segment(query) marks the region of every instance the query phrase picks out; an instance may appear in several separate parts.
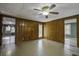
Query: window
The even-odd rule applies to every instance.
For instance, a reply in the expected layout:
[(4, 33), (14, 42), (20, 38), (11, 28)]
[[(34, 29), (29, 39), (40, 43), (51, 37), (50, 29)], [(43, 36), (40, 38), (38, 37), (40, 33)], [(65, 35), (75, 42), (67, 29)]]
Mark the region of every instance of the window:
[(39, 24), (39, 38), (42, 37), (42, 24)]
[(71, 24), (66, 24), (65, 27), (65, 34), (70, 35), (71, 35)]

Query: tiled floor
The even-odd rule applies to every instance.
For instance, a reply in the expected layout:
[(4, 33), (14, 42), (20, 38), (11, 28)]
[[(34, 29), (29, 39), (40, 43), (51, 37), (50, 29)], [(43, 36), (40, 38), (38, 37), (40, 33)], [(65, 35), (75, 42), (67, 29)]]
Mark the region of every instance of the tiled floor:
[(15, 43), (15, 36), (13, 35), (9, 35), (7, 36), (8, 35), (2, 37), (2, 42), (3, 46), (5, 44)]
[(77, 47), (77, 38), (67, 37), (65, 39), (65, 44), (68, 45), (75, 47)]
[[(77, 46), (77, 39), (76, 38), (72, 38), (66, 37), (65, 40), (65, 46), (64, 44), (65, 49), (64, 47), (65, 51), (68, 51), (64, 53), (67, 55), (78, 55), (79, 57), (79, 48)], [(69, 53), (68, 54), (68, 52), (69, 52)]]
[[(5, 45), (0, 48), (0, 55), (1, 55), (5, 56), (3, 55), (10, 56), (12, 55), (13, 56), (61, 56), (68, 55), (72, 55), (72, 51), (70, 51), (70, 49), (74, 49), (73, 48), (66, 45), (64, 46), (63, 44), (53, 41), (44, 39), (40, 39), (38, 40), (30, 41), (24, 42), (18, 45), (11, 44), (9, 45)], [(79, 52), (78, 50), (79, 50), (78, 48), (77, 51), (74, 51), (76, 52)], [(73, 53), (74, 56), (74, 52)], [(78, 53), (77, 55), (79, 55)]]

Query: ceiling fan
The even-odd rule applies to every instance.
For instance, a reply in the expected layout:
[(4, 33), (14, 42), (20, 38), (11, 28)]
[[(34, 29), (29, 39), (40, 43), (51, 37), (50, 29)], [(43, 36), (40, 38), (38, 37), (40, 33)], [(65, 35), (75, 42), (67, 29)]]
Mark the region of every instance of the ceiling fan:
[(56, 6), (57, 5), (53, 4), (50, 6), (46, 5), (41, 8), (42, 9), (36, 9), (36, 8), (33, 10), (40, 11), (40, 14), (38, 15), (44, 15), (46, 19), (47, 17), (48, 19), (48, 15), (51, 14), (59, 14), (59, 12), (53, 12), (49, 11), (56, 7)]

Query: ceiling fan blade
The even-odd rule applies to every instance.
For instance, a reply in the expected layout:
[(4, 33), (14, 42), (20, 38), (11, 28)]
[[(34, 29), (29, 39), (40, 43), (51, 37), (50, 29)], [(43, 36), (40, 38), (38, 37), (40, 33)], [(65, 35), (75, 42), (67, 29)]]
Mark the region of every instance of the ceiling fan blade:
[(41, 8), (43, 9), (41, 10), (45, 11), (50, 7), (48, 6), (45, 6)]
[(53, 4), (48, 8), (51, 9), (55, 7), (57, 6), (54, 4)]
[(40, 15), (42, 15), (42, 13), (37, 14)]
[(51, 14), (59, 14), (59, 12), (48, 12)]
[(40, 11), (42, 10), (36, 9), (33, 10)]

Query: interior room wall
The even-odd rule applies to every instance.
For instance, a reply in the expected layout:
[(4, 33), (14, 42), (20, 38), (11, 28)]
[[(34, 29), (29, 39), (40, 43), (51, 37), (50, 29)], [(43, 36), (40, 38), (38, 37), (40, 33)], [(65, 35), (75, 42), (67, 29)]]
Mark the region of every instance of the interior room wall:
[(77, 45), (79, 48), (79, 15), (77, 18)]
[(16, 19), (16, 42), (20, 42), (30, 40), (34, 40), (38, 39), (38, 25), (39, 23), (38, 22), (30, 21), (23, 19)]
[(50, 22), (47, 22), (44, 26), (44, 36), (46, 39), (53, 40), (59, 42), (64, 43), (64, 20), (60, 19), (59, 20), (55, 20)]
[(77, 29), (74, 30), (77, 30), (77, 45), (79, 48), (79, 15), (74, 15), (76, 16), (71, 16), (64, 18), (63, 18), (56, 20), (48, 22), (47, 21), (44, 25), (44, 36), (46, 39), (53, 40), (55, 41), (64, 43), (64, 20), (73, 18), (77, 18)]
[[(16, 18), (16, 42), (25, 41), (30, 40), (28, 39), (33, 40), (38, 39), (38, 26), (39, 22), (27, 20), (26, 19), (18, 18), (14, 17)], [(50, 40), (54, 40), (55, 41), (64, 43), (64, 20), (67, 18), (64, 18), (60, 19), (48, 22), (44, 23), (42, 24), (44, 24), (43, 29), (44, 27), (43, 31), (43, 35), (44, 33), (43, 37)], [(79, 48), (79, 15), (75, 15), (77, 16), (67, 17), (70, 18), (77, 18), (77, 44)], [(0, 28), (3, 28), (2, 27), (2, 18), (0, 14)], [(0, 29), (0, 44), (1, 44), (2, 30), (3, 29)], [(10, 16), (5, 15), (8, 17)], [(4, 14), (3, 16), (5, 16)], [(28, 35), (28, 33), (29, 33), (29, 34)]]
[[(15, 27), (15, 39), (16, 41), (14, 42), (18, 43), (24, 41), (33, 40), (37, 40), (38, 38), (38, 27), (39, 23), (42, 23), (40, 22), (34, 21), (26, 19), (15, 17), (8, 15), (1, 14), (2, 18), (5, 17), (15, 18), (16, 20), (15, 24), (16, 22)], [(2, 29), (0, 29), (0, 45), (2, 41), (1, 42), (2, 39), (2, 35), (1, 37), (2, 33), (1, 35), (2, 31)], [(0, 28), (2, 28), (2, 21), (0, 16)]]

